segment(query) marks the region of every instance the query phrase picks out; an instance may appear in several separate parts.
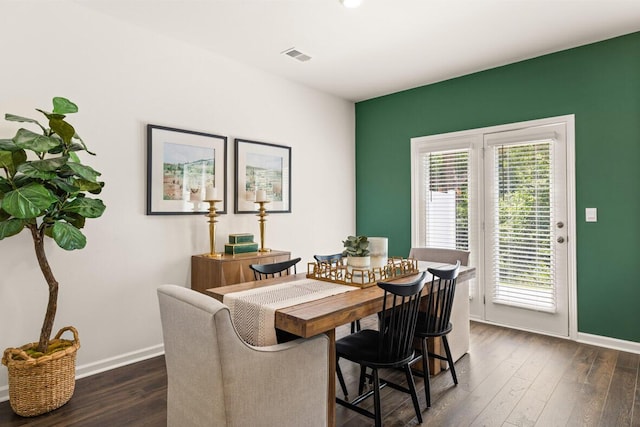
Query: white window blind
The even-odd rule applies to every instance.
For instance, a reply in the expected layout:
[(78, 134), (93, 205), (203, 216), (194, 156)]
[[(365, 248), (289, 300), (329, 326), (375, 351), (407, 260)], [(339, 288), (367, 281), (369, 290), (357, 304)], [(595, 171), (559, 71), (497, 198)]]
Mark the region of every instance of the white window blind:
[(470, 150), (466, 148), (453, 150), (426, 152), (422, 153), (423, 189), (422, 206), (424, 222), (422, 229), (423, 234), (421, 240), (425, 246), (469, 250), (469, 158)]
[(550, 167), (553, 151), (552, 141), (537, 141), (533, 142), (504, 145), (496, 145), (492, 147), (494, 159), (494, 192), (492, 199), (494, 214), (492, 263), (493, 267), (493, 302), (542, 311), (555, 312), (556, 308), (555, 272), (552, 246), (554, 217), (550, 197), (553, 193), (553, 183)]

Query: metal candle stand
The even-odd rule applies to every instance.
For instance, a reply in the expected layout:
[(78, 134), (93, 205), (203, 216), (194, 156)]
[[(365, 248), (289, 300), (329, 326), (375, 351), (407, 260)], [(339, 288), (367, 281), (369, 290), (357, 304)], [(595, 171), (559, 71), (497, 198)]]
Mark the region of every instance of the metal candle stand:
[(216, 253), (215, 248), (215, 223), (218, 221), (215, 219), (218, 215), (216, 211), (215, 203), (222, 201), (220, 200), (205, 200), (209, 205), (209, 212), (206, 216), (208, 217), (209, 229), (210, 249), (210, 253), (206, 256), (213, 258), (219, 258), (223, 255), (220, 253)]
[(270, 202), (265, 200), (266, 201), (256, 201), (260, 206), (258, 215), (259, 219), (260, 229), (260, 247), (259, 252), (270, 252), (272, 249), (265, 248), (264, 241), (265, 237), (265, 224), (266, 220), (265, 218), (267, 215), (266, 211), (265, 204)]

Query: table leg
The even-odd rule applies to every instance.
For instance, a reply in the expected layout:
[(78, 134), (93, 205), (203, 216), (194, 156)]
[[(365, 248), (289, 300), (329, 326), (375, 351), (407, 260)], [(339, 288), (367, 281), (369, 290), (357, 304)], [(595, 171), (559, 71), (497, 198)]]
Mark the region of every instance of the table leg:
[(329, 337), (330, 342), (329, 349), (329, 364), (328, 368), (329, 374), (328, 406), (327, 404), (328, 416), (328, 427), (336, 427), (336, 380), (335, 382), (336, 374), (336, 366), (335, 329), (332, 329), (324, 333)]

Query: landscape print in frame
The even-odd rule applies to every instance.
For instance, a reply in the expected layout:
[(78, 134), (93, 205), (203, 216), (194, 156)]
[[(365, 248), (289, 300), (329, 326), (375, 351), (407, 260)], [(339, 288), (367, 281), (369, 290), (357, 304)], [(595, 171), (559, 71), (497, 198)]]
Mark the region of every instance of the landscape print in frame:
[(235, 169), (236, 173), (235, 188), (235, 213), (258, 213), (258, 206), (255, 202), (257, 192), (263, 190), (269, 203), (265, 204), (266, 211), (273, 213), (291, 213), (291, 147), (241, 139), (235, 139)]
[(207, 186), (213, 186), (220, 202), (216, 203), (217, 213), (226, 214), (226, 179), (227, 137), (217, 135), (148, 124), (147, 129), (147, 215), (200, 214), (208, 212), (209, 205), (204, 200)]

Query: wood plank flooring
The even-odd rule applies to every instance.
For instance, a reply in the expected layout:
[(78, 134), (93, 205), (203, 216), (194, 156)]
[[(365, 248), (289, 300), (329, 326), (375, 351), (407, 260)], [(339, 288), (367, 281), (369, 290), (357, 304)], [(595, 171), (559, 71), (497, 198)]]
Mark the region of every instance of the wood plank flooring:
[[(640, 355), (591, 346), (540, 335), (472, 322), (470, 352), (456, 363), (459, 384), (454, 388), (450, 373), (446, 370), (432, 379), (432, 408), (423, 410), (424, 426), (601, 426), (605, 427), (640, 426)], [(8, 402), (0, 402), (0, 426), (65, 426), (166, 426), (166, 375), (163, 356), (78, 380), (74, 396), (69, 403), (54, 412), (34, 418), (22, 418), (12, 413)], [(414, 426), (417, 422), (409, 396), (386, 387), (382, 392), (382, 406), (385, 427)], [(371, 420), (338, 405), (337, 422), (341, 427), (372, 426)], [(350, 391), (355, 394), (358, 369), (347, 361), (340, 361)], [(422, 378), (416, 377), (420, 405), (424, 409), (425, 401)], [(402, 383), (399, 372), (387, 372), (387, 377)], [(338, 337), (349, 332), (346, 326), (338, 331)]]

